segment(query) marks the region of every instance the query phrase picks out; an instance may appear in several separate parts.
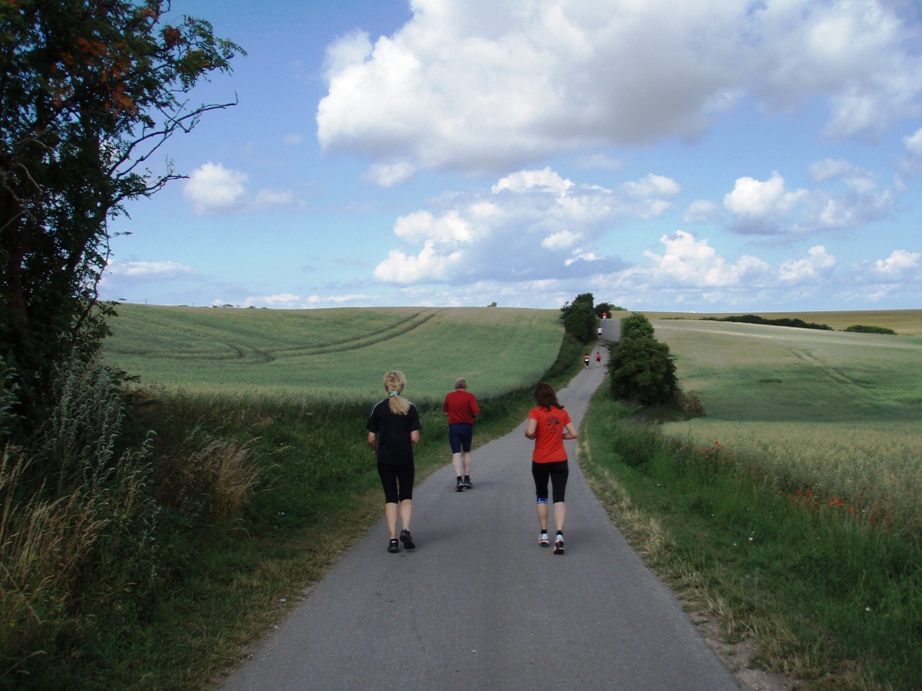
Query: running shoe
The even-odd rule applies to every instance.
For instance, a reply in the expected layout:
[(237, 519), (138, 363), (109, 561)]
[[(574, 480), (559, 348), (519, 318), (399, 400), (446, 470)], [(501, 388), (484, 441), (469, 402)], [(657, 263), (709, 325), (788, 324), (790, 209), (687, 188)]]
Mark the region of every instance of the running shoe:
[(464, 484), (462, 478), (458, 477), (457, 480), (456, 488), (455, 492), (463, 492), (464, 488)]
[(414, 550), (416, 546), (413, 540), (409, 531), (405, 529), (402, 529), (399, 540), (403, 543), (405, 549), (408, 551)]
[(391, 539), (388, 546), (387, 551), (390, 553), (395, 553), (399, 552), (399, 543), (397, 539)]
[(562, 533), (558, 533), (555, 539), (554, 549), (553, 553), (556, 555), (560, 555), (564, 554), (564, 541)]
[(549, 540), (547, 532), (541, 532), (539, 536), (539, 545), (542, 547), (549, 547)]
[(465, 476), (462, 484), (465, 489), (472, 489), (473, 487), (469, 476)]

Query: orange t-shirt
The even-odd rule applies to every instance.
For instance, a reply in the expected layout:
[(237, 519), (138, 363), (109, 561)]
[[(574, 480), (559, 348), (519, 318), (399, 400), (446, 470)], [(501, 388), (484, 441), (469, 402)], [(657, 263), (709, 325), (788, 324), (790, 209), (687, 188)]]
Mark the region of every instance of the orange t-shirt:
[(567, 461), (567, 454), (563, 444), (563, 435), (565, 426), (571, 422), (570, 416), (564, 409), (552, 407), (548, 410), (540, 407), (531, 410), (528, 418), (537, 420), (535, 443), (532, 460), (537, 463), (547, 463), (563, 461)]

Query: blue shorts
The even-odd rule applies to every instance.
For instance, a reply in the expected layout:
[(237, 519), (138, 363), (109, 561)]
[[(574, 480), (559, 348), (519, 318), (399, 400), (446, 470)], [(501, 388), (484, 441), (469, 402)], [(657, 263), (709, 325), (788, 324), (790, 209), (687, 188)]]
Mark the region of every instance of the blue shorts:
[(470, 452), (471, 448), (473, 431), (473, 425), (468, 423), (459, 423), (457, 424), (452, 424), (448, 426), (451, 450), (453, 454), (464, 452)]

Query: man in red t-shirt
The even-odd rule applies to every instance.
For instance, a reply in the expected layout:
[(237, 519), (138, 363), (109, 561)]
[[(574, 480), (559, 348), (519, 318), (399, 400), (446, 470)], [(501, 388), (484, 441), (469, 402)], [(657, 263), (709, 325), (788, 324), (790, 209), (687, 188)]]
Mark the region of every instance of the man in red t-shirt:
[(470, 477), (472, 461), (471, 448), (474, 419), (480, 412), (475, 396), (467, 391), (467, 381), (463, 378), (458, 378), (455, 383), (455, 390), (446, 396), (443, 406), (443, 412), (448, 418), (449, 440), (452, 452), (452, 461), (457, 478), (456, 483), (456, 492), (461, 492), (465, 489), (473, 489)]

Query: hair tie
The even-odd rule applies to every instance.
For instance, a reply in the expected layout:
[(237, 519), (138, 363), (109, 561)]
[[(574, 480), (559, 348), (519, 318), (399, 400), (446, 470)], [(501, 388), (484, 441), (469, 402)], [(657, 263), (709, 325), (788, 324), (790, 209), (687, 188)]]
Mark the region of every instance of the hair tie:
[(399, 396), (399, 391), (392, 391), (390, 392), (389, 393), (389, 397)]

